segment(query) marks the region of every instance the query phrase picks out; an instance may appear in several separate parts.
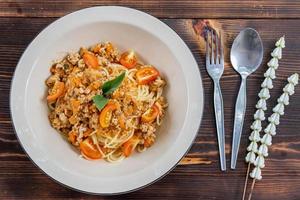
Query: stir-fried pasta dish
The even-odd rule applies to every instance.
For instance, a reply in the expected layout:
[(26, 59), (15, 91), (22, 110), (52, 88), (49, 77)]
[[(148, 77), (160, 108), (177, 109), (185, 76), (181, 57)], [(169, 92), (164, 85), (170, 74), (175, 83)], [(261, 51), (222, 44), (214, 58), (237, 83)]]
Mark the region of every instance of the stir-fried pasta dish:
[(95, 45), (89, 48), (81, 48), (77, 53), (70, 53), (63, 59), (54, 63), (50, 68), (51, 76), (46, 80), (47, 90), (47, 102), (49, 109), (49, 119), (52, 126), (65, 137), (73, 146), (77, 148), (81, 155), (88, 160), (104, 159), (110, 162), (120, 161), (129, 156), (135, 151), (142, 152), (154, 144), (156, 137), (156, 129), (161, 125), (161, 121), (164, 115), (167, 104), (166, 100), (163, 96), (163, 89), (166, 84), (165, 80), (161, 77), (159, 72), (154, 66), (142, 63), (134, 51), (127, 51), (121, 54), (117, 50), (110, 42)]

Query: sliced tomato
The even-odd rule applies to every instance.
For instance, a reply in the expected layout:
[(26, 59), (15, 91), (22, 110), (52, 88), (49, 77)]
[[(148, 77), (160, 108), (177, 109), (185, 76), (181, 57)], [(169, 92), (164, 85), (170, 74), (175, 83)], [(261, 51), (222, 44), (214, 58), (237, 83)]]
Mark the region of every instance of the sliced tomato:
[(135, 52), (133, 51), (129, 51), (125, 52), (121, 55), (120, 62), (122, 65), (129, 69), (130, 69), (136, 66), (137, 62), (137, 58)]
[(56, 82), (53, 87), (52, 92), (53, 93), (47, 96), (47, 101), (49, 102), (53, 102), (57, 100), (57, 98), (58, 98), (63, 95), (65, 87), (65, 86), (64, 82)]
[(149, 137), (145, 139), (144, 144), (145, 147), (148, 148), (152, 146), (154, 141), (150, 139), (152, 138)]
[(143, 85), (147, 84), (153, 81), (159, 76), (159, 72), (158, 71), (155, 67), (151, 66), (146, 66), (142, 68), (137, 71), (136, 76), (138, 83), (138, 84)]
[(118, 120), (119, 124), (122, 129), (126, 129), (126, 124), (124, 115), (123, 114), (119, 116), (118, 115)]
[(160, 112), (160, 110), (158, 106), (154, 104), (154, 105), (143, 114), (141, 118), (142, 122), (150, 123), (154, 121), (159, 114)]
[(87, 157), (87, 158), (94, 159), (100, 159), (102, 156), (101, 152), (100, 152), (95, 144), (93, 144), (93, 142), (91, 138), (88, 138), (84, 140), (80, 143), (80, 149), (83, 155)]
[(73, 113), (73, 115), (77, 113), (79, 111), (80, 105), (80, 101), (72, 98), (70, 101), (70, 103)]
[(111, 102), (107, 104), (102, 110), (99, 117), (99, 122), (101, 126), (101, 127), (106, 128), (109, 126), (112, 116), (112, 112), (118, 108), (117, 104), (116, 104), (112, 102)]
[(85, 138), (90, 136), (90, 135), (93, 131), (93, 130), (88, 128), (83, 134), (84, 139)]
[(78, 120), (76, 116), (77, 115), (72, 115), (69, 119), (70, 124), (72, 124), (72, 125), (76, 124)]
[(92, 68), (97, 69), (99, 68), (99, 65), (97, 57), (91, 53), (87, 52), (85, 54), (84, 52), (83, 59), (84, 63), (88, 66)]
[(72, 131), (68, 133), (68, 140), (74, 145), (76, 141), (77, 137), (77, 134), (76, 136), (75, 132)]
[(127, 157), (129, 157), (132, 153), (134, 149), (135, 149), (139, 142), (139, 139), (135, 136), (134, 136), (131, 138), (123, 144), (123, 154)]

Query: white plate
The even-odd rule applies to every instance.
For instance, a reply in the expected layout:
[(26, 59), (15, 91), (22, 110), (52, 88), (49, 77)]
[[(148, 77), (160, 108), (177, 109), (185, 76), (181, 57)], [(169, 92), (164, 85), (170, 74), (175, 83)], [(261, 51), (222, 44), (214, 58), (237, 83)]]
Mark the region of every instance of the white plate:
[[(12, 117), (17, 136), (24, 149), (35, 164), (51, 177), (60, 183), (80, 191), (97, 194), (117, 194), (136, 190), (153, 182), (168, 173), (180, 160), (188, 150), (197, 134), (202, 116), (203, 106), (203, 89), (199, 70), (196, 61), (187, 46), (175, 32), (159, 20), (143, 12), (123, 7), (110, 7), (95, 7), (81, 10), (70, 14), (52, 23), (39, 34), (28, 47), (22, 56), (17, 66), (12, 83), (10, 105)], [(67, 52), (76, 51), (82, 46), (89, 46), (101, 41), (112, 41), (121, 51), (127, 49), (134, 49), (145, 62), (156, 66), (168, 82), (165, 94), (169, 103), (169, 107), (162, 127), (158, 131), (157, 143), (144, 153), (136, 153), (131, 157), (118, 164), (111, 164), (104, 161), (88, 161), (80, 158), (77, 152), (50, 126), (47, 116), (48, 112), (45, 100), (46, 90), (44, 82), (49, 75), (49, 68), (53, 60), (63, 57)]]

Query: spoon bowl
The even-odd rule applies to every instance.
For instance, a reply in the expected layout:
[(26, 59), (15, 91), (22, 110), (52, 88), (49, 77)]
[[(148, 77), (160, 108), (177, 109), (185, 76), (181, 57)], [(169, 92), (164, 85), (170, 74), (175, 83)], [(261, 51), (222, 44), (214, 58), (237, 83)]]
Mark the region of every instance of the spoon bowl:
[(247, 97), (246, 92), (246, 80), (247, 76), (254, 72), (260, 65), (262, 61), (263, 55), (263, 47), (261, 39), (257, 31), (251, 28), (247, 28), (242, 30), (236, 38), (233, 43), (230, 56), (233, 67), (241, 76), (242, 79), (235, 107), (235, 112), (233, 132), (232, 148), (231, 161), (231, 168), (235, 170), (238, 153), (243, 125), (246, 108), (246, 101)]
[(247, 29), (242, 30), (239, 34), (234, 41), (231, 49), (230, 58), (234, 69), (242, 75), (246, 75), (247, 76), (252, 73), (258, 68), (262, 61), (263, 55), (263, 47), (261, 39), (258, 33), (255, 29), (249, 28), (245, 28)]

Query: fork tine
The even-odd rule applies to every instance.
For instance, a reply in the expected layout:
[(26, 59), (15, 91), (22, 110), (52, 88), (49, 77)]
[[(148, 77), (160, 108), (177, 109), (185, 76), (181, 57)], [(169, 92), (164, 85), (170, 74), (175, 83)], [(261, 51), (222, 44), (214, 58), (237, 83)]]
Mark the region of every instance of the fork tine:
[(220, 56), (219, 51), (220, 53), (219, 48), (219, 38), (217, 33), (215, 30), (215, 47), (216, 51), (215, 49), (216, 53), (216, 57), (215, 60), (216, 64), (219, 64), (220, 62), (219, 58)]
[(219, 33), (219, 37), (220, 51), (220, 64), (223, 65), (224, 65), (224, 61), (223, 48), (222, 41), (221, 30)]
[(209, 45), (210, 47), (209, 43), (209, 39), (210, 31), (205, 32), (207, 33), (206, 44), (206, 65), (210, 64), (210, 56)]
[(215, 64), (214, 52), (215, 48), (214, 50), (214, 44), (213, 46), (214, 42), (214, 35), (213, 30), (209, 31), (211, 32), (211, 64)]

